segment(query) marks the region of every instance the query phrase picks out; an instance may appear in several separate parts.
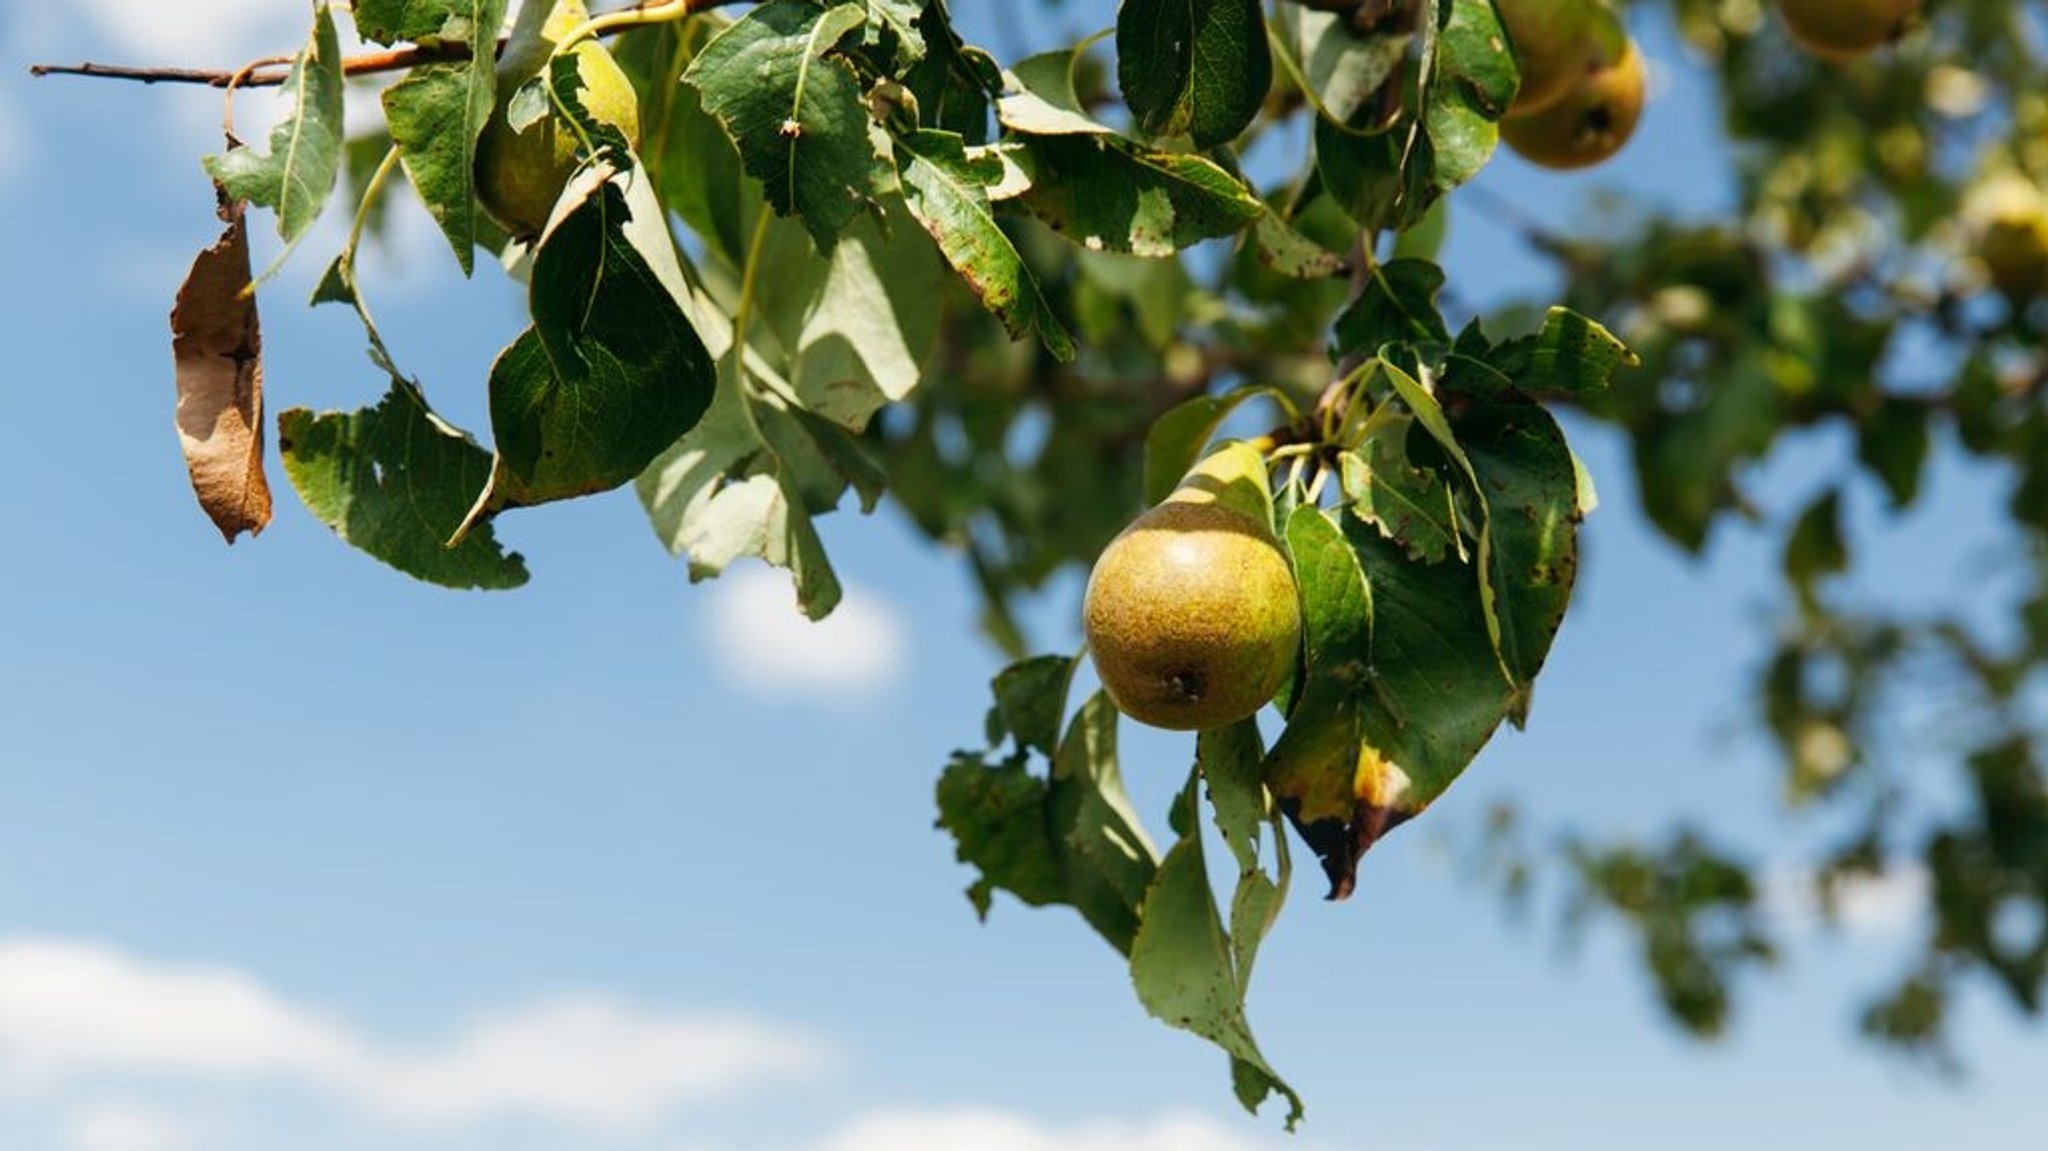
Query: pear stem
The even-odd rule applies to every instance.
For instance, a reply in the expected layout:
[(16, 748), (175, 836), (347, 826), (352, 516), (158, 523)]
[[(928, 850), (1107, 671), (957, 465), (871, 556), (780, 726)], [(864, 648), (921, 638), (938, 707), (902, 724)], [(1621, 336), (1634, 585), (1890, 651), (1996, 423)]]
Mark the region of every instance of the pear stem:
[(557, 55), (586, 39), (629, 28), (677, 21), (712, 5), (702, 0), (658, 0), (641, 7), (606, 13), (589, 19), (563, 37), (553, 52)]

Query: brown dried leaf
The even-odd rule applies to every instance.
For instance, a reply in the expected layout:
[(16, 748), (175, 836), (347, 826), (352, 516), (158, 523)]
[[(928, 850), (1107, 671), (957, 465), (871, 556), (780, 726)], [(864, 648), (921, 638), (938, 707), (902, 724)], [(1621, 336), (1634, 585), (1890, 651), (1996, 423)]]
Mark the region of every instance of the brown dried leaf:
[(178, 396), (176, 419), (181, 445), (199, 503), (230, 543), (242, 532), (259, 533), (271, 519), (272, 503), (263, 460), (261, 343), (243, 202), (233, 201), (216, 185), (220, 200), (219, 214), (227, 226), (217, 242), (199, 254), (178, 293), (170, 316)]

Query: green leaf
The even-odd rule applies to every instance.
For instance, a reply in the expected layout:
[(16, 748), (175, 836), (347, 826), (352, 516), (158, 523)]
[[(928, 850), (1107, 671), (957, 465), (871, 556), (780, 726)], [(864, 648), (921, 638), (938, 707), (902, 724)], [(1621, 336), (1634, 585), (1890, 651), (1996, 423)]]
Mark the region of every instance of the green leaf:
[(502, 353), (491, 373), (491, 413), (499, 453), (490, 488), (478, 505), (484, 511), (535, 504), (613, 488), (631, 479), (699, 420), (710, 401), (716, 378), (711, 356), (682, 307), (688, 292), (659, 204), (639, 169), (618, 172), (602, 162), (579, 173), (550, 225), (534, 258), (530, 296), (533, 325)]
[(993, 218), (986, 188), (1002, 179), (1002, 164), (991, 158), (969, 158), (961, 137), (951, 133), (924, 130), (897, 138), (897, 152), (906, 202), (917, 220), (988, 309), (1000, 318), (1013, 339), (1022, 339), (1034, 331), (1057, 360), (1070, 361), (1076, 352), (1071, 340), (1012, 243)]
[(479, 44), (478, 37), (487, 37), (494, 48), (502, 24), (506, 5), (504, 0), (354, 0), (350, 10), (357, 32), (368, 41), (388, 46), (402, 41), (425, 44), (450, 43)]
[(1247, 719), (1229, 727), (1201, 733), (1197, 742), (1197, 761), (1211, 801), (1215, 825), (1238, 866), (1239, 877), (1230, 908), (1230, 943), (1241, 996), (1248, 993), (1258, 951), (1283, 906), (1291, 877), (1291, 864), (1284, 836), (1275, 833), (1272, 875), (1259, 860), (1264, 832), (1271, 819), (1269, 798), (1263, 782), (1264, 747), (1255, 720)]
[[(982, 871), (967, 893), (984, 917), (995, 889), (1008, 890), (1029, 905), (1072, 905), (1118, 952), (1128, 955), (1138, 928), (1138, 910), (1157, 867), (1158, 855), (1131, 808), (1116, 760), (1117, 711), (1099, 692), (1078, 711), (1055, 751), (1051, 749), (1074, 663), (1060, 656), (1014, 663), (995, 680), (999, 718), (1020, 738), (1016, 753), (992, 765), (983, 754), (957, 753), (939, 783), (940, 824), (954, 835), (958, 858)], [(1032, 749), (1050, 753), (1050, 775), (1042, 781), (1025, 770)]]
[(1125, 100), (1143, 131), (1155, 137), (1189, 137), (1198, 149), (1232, 141), (1254, 119), (1271, 84), (1271, 62), (1259, 0), (1123, 0), (1118, 12), (1116, 35), (1119, 81)]
[(827, 9), (815, 0), (769, 0), (746, 14), (705, 46), (687, 70), (686, 80), (701, 93), (704, 108), (719, 119), (737, 144), (747, 173), (762, 181), (768, 201), (780, 215), (798, 214), (821, 250), (829, 250), (841, 231), (870, 206), (877, 193), (875, 148), (869, 135), (871, 123), (858, 80), (845, 60), (827, 54), (846, 34), (864, 25), (869, 17), (860, 3), (839, 3)]
[(298, 239), (319, 215), (338, 177), (343, 155), (344, 85), (339, 42), (329, 3), (315, 4), (313, 33), (296, 58), (281, 92), (293, 102), (291, 113), (271, 131), (269, 155), (258, 156), (247, 148), (235, 148), (204, 160), (207, 172), (228, 189), (229, 196), (276, 209), (279, 234), (288, 244)]
[(926, 10), (926, 0), (862, 0), (867, 10), (868, 43), (877, 43), (886, 38), (894, 40), (895, 49), (894, 66), (889, 69), (891, 75), (901, 76), (908, 68), (923, 60), (928, 50), (925, 35), (918, 25)]
[(1351, 122), (1366, 106), (1367, 102), (1396, 73), (1412, 45), (1412, 33), (1391, 31), (1361, 37), (1345, 18), (1334, 12), (1317, 10), (1300, 3), (1287, 3), (1276, 6), (1275, 39), (1308, 100), (1320, 116), (1340, 124)]
[(1050, 135), (1022, 137), (1016, 159), (1031, 182), (1021, 201), (1025, 207), (1057, 231), (1091, 251), (1106, 249), (1151, 257), (1167, 257), (1202, 240), (1235, 234), (1265, 214), (1265, 205), (1236, 178), (1208, 160), (1195, 155), (1149, 151), (1117, 136)]
[[(506, 7), (506, 0), (468, 0), (464, 2), (413, 6), (418, 18), (428, 9), (447, 9), (444, 30), (467, 29), (471, 59), (417, 66), (382, 94), (388, 127), (413, 186), (451, 244), (465, 275), (471, 274), (478, 235), (474, 165), (477, 144), (495, 103), (495, 43)], [(396, 23), (406, 39), (415, 40), (427, 34), (416, 26), (429, 22), (421, 18), (416, 23)], [(355, 12), (359, 22), (365, 17), (361, 4)]]
[[(687, 554), (692, 581), (714, 577), (739, 558), (752, 555), (792, 572), (801, 608), (810, 619), (822, 618), (837, 605), (842, 591), (812, 521), (812, 501), (822, 494), (814, 483), (806, 485), (788, 451), (803, 446), (808, 433), (788, 409), (758, 394), (741, 377), (735, 356), (722, 359), (716, 395), (702, 420), (666, 450), (640, 476), (635, 485), (657, 535), (673, 553)], [(808, 462), (814, 468), (830, 465), (814, 455)]]
[(763, 249), (756, 282), (757, 335), (774, 337), (772, 351), (759, 339), (756, 350), (769, 356), (803, 408), (852, 432), (861, 432), (883, 404), (905, 400), (916, 388), (938, 333), (941, 310), (932, 305), (944, 286), (945, 267), (899, 202), (884, 219), (858, 221), (824, 259), (816, 255), (800, 230), (774, 220)]
[(1012, 664), (999, 673), (992, 685), (997, 711), (1005, 730), (1015, 738), (1021, 750), (1037, 750), (1049, 758), (1055, 753), (1068, 692), (1077, 661), (1064, 656), (1040, 656)]
[(1486, 501), (1486, 579), (1499, 623), (1501, 659), (1516, 687), (1509, 718), (1519, 726), (1526, 720), (1530, 687), (1540, 670), (1571, 599), (1578, 565), (1577, 530), (1580, 517), (1578, 472), (1564, 436), (1552, 416), (1538, 404), (1511, 393), (1461, 413), (1451, 421)]
[(986, 920), (995, 890), (1007, 890), (1031, 907), (1064, 902), (1066, 887), (1061, 874), (1062, 849), (1046, 823), (1047, 784), (1029, 771), (1021, 756), (991, 766), (978, 757), (959, 752), (941, 776), (937, 786), (939, 825), (955, 837), (957, 859), (981, 872), (967, 892), (979, 915)]
[(1374, 356), (1391, 343), (1449, 344), (1449, 333), (1435, 302), (1444, 282), (1444, 271), (1433, 262), (1404, 258), (1373, 267), (1360, 291), (1335, 321), (1336, 353), (1340, 358), (1349, 355)]
[(1930, 418), (1928, 407), (1923, 403), (1901, 397), (1886, 397), (1873, 408), (1860, 427), (1858, 441), (1859, 457), (1867, 468), (1883, 483), (1894, 509), (1905, 509), (1917, 498), (1925, 463), (1931, 449)]
[(1520, 77), (1492, 0), (1443, 0), (1449, 12), (1435, 40), (1434, 66), (1425, 120), (1433, 161), (1432, 179), (1438, 192), (1447, 192), (1475, 177), (1490, 158), (1498, 142), (1497, 123), (1512, 102)]
[(1616, 369), (1638, 363), (1636, 355), (1602, 325), (1564, 307), (1550, 308), (1539, 334), (1501, 344), (1486, 360), (1518, 389), (1538, 398), (1551, 397), (1582, 401), (1605, 392)]
[(1302, 596), (1306, 675), (1284, 729), (1267, 757), (1262, 774), (1277, 803), (1321, 861), (1331, 881), (1333, 898), (1348, 896), (1354, 882), (1357, 861), (1371, 841), (1361, 840), (1354, 778), (1359, 767), (1363, 692), (1371, 671), (1372, 601), (1364, 574), (1344, 534), (1324, 510), (1308, 504), (1295, 510), (1287, 522), (1287, 538)]
[(943, 0), (927, 0), (922, 29), (926, 38), (926, 54), (900, 78), (916, 99), (920, 126), (959, 134), (974, 145), (988, 142), (989, 107), (993, 96), (1003, 85), (1001, 68), (985, 50), (964, 44), (953, 29)]
[(1816, 587), (1823, 578), (1847, 571), (1850, 559), (1846, 539), (1842, 530), (1839, 489), (1830, 489), (1815, 500), (1800, 516), (1786, 541), (1783, 564), (1786, 577), (1803, 601), (1812, 602)]
[(1105, 693), (1098, 692), (1085, 703), (1073, 720), (1053, 762), (1048, 809), (1053, 828), (1067, 851), (1064, 859), (1068, 891), (1078, 909), (1114, 947), (1128, 955), (1137, 930), (1138, 910), (1158, 865), (1159, 854), (1130, 805), (1117, 760), (1117, 727), (1120, 716)]
[(1288, 224), (1269, 209), (1255, 223), (1252, 233), (1256, 253), (1262, 264), (1285, 276), (1306, 280), (1328, 279), (1348, 274), (1352, 267), (1347, 260), (1323, 247)]
[(1220, 396), (1197, 396), (1171, 408), (1154, 422), (1146, 439), (1144, 496), (1147, 506), (1156, 504), (1168, 497), (1204, 453), (1205, 448), (1232, 412), (1246, 401), (1263, 396), (1286, 400), (1277, 389), (1265, 386), (1242, 386)]
[(1371, 107), (1342, 118), (1319, 114), (1314, 130), (1317, 170), (1331, 196), (1359, 225), (1370, 230), (1405, 230), (1421, 222), (1443, 194), (1472, 179), (1489, 159), (1498, 141), (1497, 121), (1511, 100), (1519, 78), (1491, 0), (1440, 0), (1438, 25), (1427, 37), (1419, 71), (1387, 82), (1402, 84), (1401, 112), (1388, 123)]
[(1363, 523), (1349, 518), (1342, 526), (1372, 592), (1371, 688), (1363, 715), (1364, 749), (1360, 757), (1356, 789), (1367, 826), (1378, 825), (1380, 833), (1421, 812), (1461, 775), (1509, 711), (1510, 689), (1478, 601), (1479, 582), (1471, 568), (1458, 563), (1418, 564)]
[(1303, 1115), (1301, 1100), (1270, 1067), (1251, 1033), (1233, 949), (1209, 888), (1202, 839), (1191, 813), (1197, 801), (1194, 777), (1180, 801), (1182, 836), (1159, 866), (1144, 896), (1141, 922), (1130, 950), (1131, 976), (1140, 1001), (1153, 1016), (1176, 1028), (1190, 1031), (1218, 1045), (1232, 1057), (1233, 1081), (1240, 1101), (1252, 1111), (1272, 1092), (1284, 1096), (1290, 1105), (1286, 1123), (1291, 1131)]
[(529, 577), (520, 555), (504, 553), (488, 526), (472, 531), (458, 545), (447, 545), (491, 470), (490, 454), (463, 433), (434, 416), (416, 386), (394, 378), (392, 389), (379, 405), (350, 414), (289, 410), (279, 417), (279, 444), (289, 478), (308, 509), (343, 539), (376, 558), (422, 580), (450, 587), (501, 589), (522, 586)]
[(1114, 131), (1089, 115), (1074, 91), (1073, 72), (1080, 57), (1074, 48), (1035, 55), (1019, 62), (1013, 70), (1005, 74), (1005, 90), (995, 104), (999, 121), (1008, 129), (1032, 135), (1112, 135)]
[(1366, 442), (1362, 452), (1346, 452), (1339, 456), (1341, 485), (1350, 512), (1373, 524), (1389, 539), (1400, 543), (1412, 558), (1425, 563), (1438, 563), (1453, 555), (1459, 563), (1467, 560), (1453, 490), (1436, 470), (1415, 467), (1408, 453), (1408, 439), (1414, 421), (1397, 417)]
[(1426, 176), (1434, 162), (1429, 138), (1404, 120), (1385, 130), (1359, 132), (1318, 116), (1313, 129), (1316, 172), (1331, 200), (1360, 227), (1370, 231), (1403, 230), (1424, 218), (1437, 197)]
[[(1508, 656), (1509, 644), (1502, 614), (1506, 607), (1501, 603), (1500, 580), (1496, 577), (1497, 563), (1492, 514), (1489, 505), (1490, 490), (1481, 478), (1437, 398), (1416, 379), (1383, 357), (1377, 365), (1396, 393), (1455, 466), (1478, 509), (1477, 562), (1479, 570), (1478, 587), (1481, 611), (1490, 639), (1499, 656), (1499, 671), (1512, 681), (1516, 674)], [(1577, 488), (1574, 482), (1572, 508), (1575, 513)]]

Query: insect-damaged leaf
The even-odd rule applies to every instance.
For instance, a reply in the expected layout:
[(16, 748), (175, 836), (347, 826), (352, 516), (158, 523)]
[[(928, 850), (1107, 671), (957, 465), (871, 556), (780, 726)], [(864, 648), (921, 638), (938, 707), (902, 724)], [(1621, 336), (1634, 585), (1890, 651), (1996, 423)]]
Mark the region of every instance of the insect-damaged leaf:
[(313, 31), (294, 63), (283, 89), (293, 101), (292, 111), (271, 133), (269, 154), (259, 156), (249, 149), (234, 148), (204, 161), (208, 171), (233, 197), (276, 209), (279, 233), (287, 243), (296, 240), (317, 217), (337, 179), (343, 154), (343, 78), (340, 46), (329, 3), (317, 4)]
[(244, 205), (216, 186), (225, 228), (217, 243), (199, 253), (178, 293), (170, 318), (178, 397), (176, 421), (182, 450), (199, 503), (230, 543), (242, 532), (260, 533), (272, 516), (271, 496), (264, 469), (261, 344), (257, 305), (251, 282), (251, 267)]
[(280, 416), (280, 448), (289, 477), (307, 507), (343, 539), (376, 558), (422, 580), (450, 587), (500, 589), (522, 586), (529, 578), (521, 557), (503, 552), (487, 524), (470, 531), (458, 544), (447, 544), (491, 470), (490, 453), (434, 415), (415, 385), (394, 376), (391, 390), (377, 406), (346, 414), (290, 410)]

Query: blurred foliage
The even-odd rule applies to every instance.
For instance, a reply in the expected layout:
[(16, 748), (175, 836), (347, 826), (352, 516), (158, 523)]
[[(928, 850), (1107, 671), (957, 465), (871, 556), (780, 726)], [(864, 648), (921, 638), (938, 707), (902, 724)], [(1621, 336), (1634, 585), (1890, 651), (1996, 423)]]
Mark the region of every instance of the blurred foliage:
[[(1784, 800), (1808, 828), (1831, 828), (1832, 844), (1783, 881), (1833, 919), (1855, 885), (1925, 874), (1930, 902), (1910, 970), (1863, 1013), (1865, 1033), (1952, 1067), (1961, 1061), (1944, 1023), (1959, 992), (1977, 983), (2027, 1015), (2038, 1015), (2048, 960), (2048, 478), (2048, 279), (2032, 266), (2039, 202), (2001, 200), (2000, 188), (2048, 182), (2048, 5), (1987, 0), (1934, 2), (1898, 46), (1851, 65), (1827, 66), (1798, 52), (1760, 0), (1641, 0), (1636, 22), (1674, 21), (1691, 60), (1713, 71), (1732, 153), (1738, 212), (1726, 220), (1675, 219), (1642, 202), (1603, 205), (1604, 218), (1629, 221), (1603, 238), (1517, 219), (1528, 240), (1561, 266), (1571, 306), (1610, 322), (1643, 359), (1587, 410), (1630, 434), (1644, 511), (1674, 544), (1697, 553), (1727, 520), (1782, 533), (1785, 597), (1777, 634), (1752, 683), (1754, 715), (1784, 767)], [(1781, 952), (1783, 924), (1758, 913), (1760, 860), (1710, 835), (1701, 821), (1645, 846), (1568, 838), (1562, 870), (1574, 920), (1605, 908), (1635, 932), (1662, 1001), (1676, 1023), (1704, 1037), (1722, 1030), (1740, 972)], [(1915, 507), (1934, 453), (1956, 452), (2007, 477), (2006, 540), (1982, 564), (1981, 596), (1929, 610), (1894, 607), (1902, 590), (1857, 557), (1848, 507), (1875, 502), (1897, 515)], [(1803, 507), (1793, 493), (1754, 489), (1749, 477), (1775, 450), (1827, 450), (1817, 427), (1848, 435), (1856, 457)], [(1485, 867), (1522, 899), (1547, 856), (1503, 816)]]

